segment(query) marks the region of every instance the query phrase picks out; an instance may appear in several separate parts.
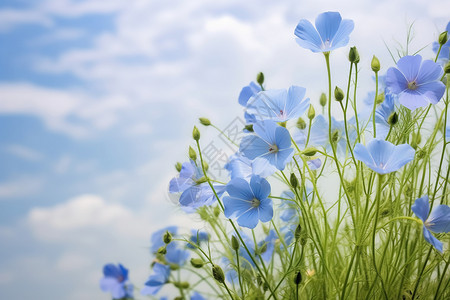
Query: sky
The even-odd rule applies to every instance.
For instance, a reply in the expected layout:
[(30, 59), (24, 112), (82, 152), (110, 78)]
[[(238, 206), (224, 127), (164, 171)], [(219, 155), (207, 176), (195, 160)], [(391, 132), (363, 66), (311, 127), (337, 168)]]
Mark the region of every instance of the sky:
[[(354, 20), (355, 26), (348, 47), (334, 51), (331, 58), (334, 84), (344, 87), (348, 70), (347, 53), (350, 46), (357, 45), (361, 58), (361, 79), (360, 98), (364, 97), (373, 85), (369, 65), (373, 54), (381, 60), (382, 72), (394, 64), (384, 43), (393, 49), (404, 46), (408, 27), (413, 24), (414, 38), (409, 49), (410, 54), (422, 49), (423, 56), (432, 57), (431, 44), (448, 23), (448, 0), (416, 1), (341, 1), (197, 0), (193, 1), (47, 0), (2, 0), (0, 7), (0, 299), (111, 299), (98, 288), (103, 264), (120, 262), (130, 269), (131, 280), (140, 287), (149, 273), (149, 237), (153, 231), (171, 224), (201, 226), (200, 222), (180, 212), (175, 199), (168, 196), (168, 183), (175, 174), (174, 163), (186, 161), (193, 125), (198, 125), (197, 117), (207, 117), (221, 129), (236, 123), (236, 116), (242, 116), (242, 109), (237, 102), (240, 89), (254, 79), (259, 70), (265, 72), (267, 88), (287, 88), (293, 84), (306, 87), (308, 96), (316, 104), (321, 93), (326, 91), (326, 70), (322, 56), (301, 48), (295, 43), (293, 30), (302, 17), (312, 21), (322, 11), (339, 11), (344, 18)], [(201, 127), (203, 143), (220, 140), (214, 129)]]

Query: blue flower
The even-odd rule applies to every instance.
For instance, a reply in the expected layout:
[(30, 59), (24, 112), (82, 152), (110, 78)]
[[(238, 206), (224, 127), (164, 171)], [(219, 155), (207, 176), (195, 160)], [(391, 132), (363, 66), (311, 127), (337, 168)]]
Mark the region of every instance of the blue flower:
[(243, 179), (239, 178), (232, 179), (227, 185), (227, 191), (229, 195), (224, 197), (223, 200), (225, 210), (224, 213), (227, 218), (236, 217), (239, 225), (245, 227), (253, 229), (257, 225), (259, 220), (263, 222), (267, 222), (271, 220), (273, 216), (273, 211), (272, 202), (268, 197), (271, 190), (270, 184), (264, 179), (255, 175), (250, 178), (250, 183)]
[[(329, 136), (329, 129), (328, 122), (323, 115), (318, 115), (311, 126), (309, 145), (317, 147), (321, 146), (325, 148), (328, 152), (331, 151), (331, 146)], [(333, 139), (336, 144), (336, 150), (338, 155), (345, 155), (347, 150), (347, 141), (345, 131), (345, 126), (344, 121), (338, 121), (332, 116), (331, 125), (331, 130)], [(356, 132), (355, 127), (352, 123), (356, 122), (352, 119), (348, 121), (347, 126), (349, 133), (348, 133), (351, 145), (353, 144), (356, 138)], [(306, 140), (301, 139), (296, 141), (299, 145), (303, 140), (303, 145)]]
[[(195, 230), (196, 229), (193, 229), (192, 228), (191, 233), (190, 241), (195, 244), (199, 246), (202, 241), (208, 241), (209, 239), (209, 235), (207, 232)], [(187, 246), (188, 248), (195, 249), (193, 248), (195, 247), (188, 243)]]
[(383, 102), (376, 110), (375, 113), (376, 131), (377, 137), (386, 138), (390, 128), (390, 126), (388, 122), (390, 115), (394, 112), (395, 108), (395, 103), (393, 94), (387, 93)]
[(275, 245), (277, 241), (279, 238), (275, 231), (271, 229), (268, 234), (266, 238), (262, 241), (258, 243), (258, 248), (260, 249), (265, 245), (266, 245), (266, 249), (262, 254), (261, 252), (261, 257), (264, 261), (269, 262), (272, 258), (273, 253), (275, 249)]
[(352, 20), (343, 20), (338, 12), (326, 12), (317, 16), (315, 23), (315, 29), (309, 20), (302, 19), (298, 24), (294, 33), (298, 38), (296, 40), (299, 45), (314, 52), (328, 52), (340, 47), (343, 47), (347, 45), (349, 41), (349, 36), (355, 26)]
[(189, 257), (189, 252), (180, 248), (177, 246), (177, 242), (173, 241), (171, 243), (166, 246), (166, 250), (165, 259), (168, 263), (175, 264), (180, 266), (184, 265), (187, 260)]
[(407, 144), (397, 145), (397, 146), (387, 141), (380, 139), (373, 139), (365, 146), (359, 143), (354, 147), (354, 154), (356, 159), (365, 163), (367, 167), (380, 174), (385, 174), (397, 171), (399, 169), (409, 162), (414, 159), (415, 151), (411, 146)]
[(168, 226), (153, 233), (151, 237), (151, 248), (150, 248), (152, 253), (156, 253), (160, 247), (164, 246), (165, 244), (163, 240), (163, 235), (167, 232), (171, 233), (172, 235), (176, 235), (178, 230), (177, 226)]
[(113, 264), (108, 264), (104, 266), (103, 271), (104, 277), (100, 281), (100, 286), (102, 291), (111, 293), (113, 299), (120, 299), (126, 297), (133, 298), (133, 285), (128, 283), (127, 284), (128, 276), (128, 270), (119, 263), (117, 267)]
[[(450, 60), (450, 22), (449, 22), (446, 27), (447, 35), (448, 39), (446, 43), (443, 45), (439, 54), (438, 59), (443, 60)], [(439, 49), (439, 45), (440, 46), (438, 42), (433, 42), (432, 47), (432, 49), (436, 54)]]
[(194, 292), (191, 297), (190, 300), (206, 300), (202, 295), (197, 292)]
[(259, 169), (257, 174), (253, 167), (254, 163), (248, 158), (237, 154), (235, 154), (230, 157), (229, 162), (225, 165), (225, 169), (229, 171), (231, 179), (236, 178), (241, 178), (249, 180), (252, 175), (257, 175), (263, 177), (267, 177), (276, 172), (276, 167), (271, 165), (263, 169)]
[(253, 173), (260, 174), (271, 165), (280, 170), (284, 169), (286, 165), (292, 158), (294, 150), (291, 146), (291, 142), (290, 135), (287, 129), (276, 124), (275, 122), (267, 120), (260, 122), (254, 124), (253, 129), (256, 135), (248, 135), (243, 138), (240, 145), (240, 151), (249, 159), (254, 160), (253, 165)]
[(446, 233), (450, 232), (450, 207), (446, 205), (439, 205), (432, 210), (429, 215), (429, 201), (428, 196), (424, 196), (417, 199), (411, 208), (414, 213), (423, 221), (423, 234), (426, 241), (435, 247), (438, 251), (443, 252), (443, 244), (431, 234), (431, 232), (440, 233)]
[[(194, 161), (190, 160), (190, 162), (183, 163), (179, 175), (171, 180), (169, 186), (169, 193), (181, 193), (179, 202), (183, 210), (188, 213), (192, 213), (199, 207), (212, 204), (216, 199), (214, 193), (207, 182), (202, 181), (203, 173), (202, 169)], [(225, 190), (224, 185), (219, 184), (215, 184), (214, 187), (219, 197), (222, 195)]]
[(298, 86), (291, 86), (288, 90), (280, 89), (269, 90), (260, 92), (249, 100), (246, 107), (246, 112), (255, 116), (256, 119), (261, 121), (266, 120), (271, 120), (277, 122), (283, 122), (293, 118), (298, 118), (304, 113), (309, 106), (310, 101), (309, 98), (304, 99), (306, 89)]
[(397, 68), (392, 67), (388, 69), (386, 76), (386, 86), (392, 93), (398, 95), (400, 104), (412, 110), (425, 106), (430, 103), (437, 104), (444, 94), (445, 86), (440, 80), (443, 74), (443, 70), (440, 65), (431, 60), (426, 60), (422, 61), (422, 57), (419, 55), (402, 57), (397, 63)]
[(153, 267), (153, 274), (149, 276), (144, 288), (141, 290), (141, 294), (144, 295), (156, 295), (165, 283), (166, 284), (169, 278), (170, 274), (170, 268), (168, 265), (164, 265), (159, 263), (155, 263)]
[(244, 87), (241, 91), (238, 98), (239, 104), (243, 105), (241, 106), (246, 106), (249, 99), (254, 96), (259, 92), (261, 91), (261, 87), (259, 85), (252, 81), (249, 85)]

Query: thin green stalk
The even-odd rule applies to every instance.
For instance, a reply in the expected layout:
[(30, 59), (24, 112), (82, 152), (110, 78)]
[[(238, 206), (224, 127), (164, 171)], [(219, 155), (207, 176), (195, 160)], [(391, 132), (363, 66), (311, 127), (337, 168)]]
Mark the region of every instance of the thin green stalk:
[(372, 114), (373, 124), (373, 134), (375, 139), (376, 137), (376, 122), (375, 117), (376, 109), (378, 94), (378, 73), (379, 72), (375, 71), (375, 79), (376, 83), (375, 96), (374, 101)]

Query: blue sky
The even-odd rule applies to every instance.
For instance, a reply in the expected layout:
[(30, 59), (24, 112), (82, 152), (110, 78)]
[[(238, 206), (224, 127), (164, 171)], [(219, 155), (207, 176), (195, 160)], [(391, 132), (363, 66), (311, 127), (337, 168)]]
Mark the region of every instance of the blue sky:
[[(373, 54), (379, 57), (383, 67), (393, 64), (382, 40), (395, 47), (395, 40), (403, 44), (408, 24), (414, 21), (415, 37), (411, 49), (417, 50), (431, 43), (448, 22), (448, 1), (342, 1), (337, 4), (333, 1), (195, 1), (44, 0), (40, 1), (17, 0), (0, 2), (0, 240), (0, 299), (110, 299), (97, 288), (102, 265), (108, 262), (121, 262), (130, 268), (132, 281), (140, 285), (147, 276), (149, 234), (155, 230), (170, 224), (184, 224), (187, 219), (167, 196), (167, 183), (174, 174), (174, 162), (185, 160), (192, 128), (199, 116), (207, 116), (223, 129), (242, 110), (237, 103), (238, 92), (261, 71), (265, 72), (269, 87), (282, 88), (295, 84), (307, 87), (307, 96), (316, 101), (325, 87), (323, 58), (298, 47), (292, 32), (300, 18), (314, 19), (321, 11), (336, 10), (356, 23), (349, 45), (357, 45), (361, 55), (361, 65), (368, 65)], [(340, 76), (338, 70), (346, 70), (345, 49), (334, 52), (332, 60), (336, 84), (343, 85), (346, 76)], [(362, 72), (362, 97), (371, 84), (370, 73)], [(203, 127), (202, 136), (214, 139), (218, 134)], [(429, 46), (423, 51), (424, 55), (432, 54)]]

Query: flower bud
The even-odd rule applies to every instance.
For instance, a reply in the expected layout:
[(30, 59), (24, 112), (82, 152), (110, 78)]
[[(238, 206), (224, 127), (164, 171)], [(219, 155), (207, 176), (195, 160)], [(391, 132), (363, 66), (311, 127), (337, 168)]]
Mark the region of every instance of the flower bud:
[(313, 106), (311, 105), (310, 104), (308, 111), (308, 119), (312, 120), (313, 118), (314, 120), (315, 115), (315, 111)]
[(317, 153), (317, 149), (316, 149), (312, 147), (309, 147), (305, 149), (302, 153), (303, 155), (308, 156), (313, 156)]
[(266, 252), (267, 250), (267, 243), (265, 243), (257, 250), (259, 250), (258, 253), (260, 255)]
[(349, 61), (356, 64), (359, 63), (360, 59), (360, 57), (356, 47), (354, 46), (355, 47), (351, 47), (349, 53)]
[(448, 62), (444, 67), (444, 71), (447, 75), (448, 74), (450, 73), (450, 62)]
[(179, 162), (178, 161), (175, 165), (175, 167), (178, 172), (180, 172), (182, 168), (182, 164)]
[(245, 126), (244, 129), (250, 132), (253, 132), (253, 124), (249, 124)]
[(191, 265), (195, 268), (202, 268), (204, 264), (204, 261), (202, 259), (198, 258), (192, 258), (190, 261)]
[(189, 147), (189, 158), (193, 160), (194, 161), (198, 160), (197, 159), (197, 155), (194, 149), (190, 146)]
[(443, 45), (447, 42), (448, 38), (448, 32), (446, 31), (444, 32), (442, 32), (439, 36), (438, 41), (440, 45)]
[(204, 160), (202, 164), (204, 169), (206, 172), (209, 168), (209, 166), (207, 162), (205, 161)]
[(166, 231), (163, 237), (163, 240), (165, 244), (169, 244), (172, 240), (172, 236), (170, 232)]
[(322, 93), (319, 100), (321, 106), (324, 106), (322, 107), (326, 106), (327, 102), (326, 94), (324, 93)]
[(298, 180), (294, 173), (291, 173), (290, 176), (290, 183), (291, 185), (294, 189), (298, 187)]
[(371, 66), (372, 70), (376, 73), (380, 70), (380, 63), (377, 57), (374, 55), (371, 62)]
[(397, 112), (393, 112), (393, 114), (392, 112), (388, 118), (388, 123), (390, 126), (394, 126), (398, 121), (398, 116)]
[(199, 120), (202, 125), (207, 126), (211, 125), (211, 124), (210, 120), (206, 118), (200, 117)]
[(295, 239), (298, 240), (300, 238), (301, 234), (301, 226), (302, 225), (298, 224), (295, 230), (294, 235)]
[(301, 283), (302, 279), (301, 272), (299, 271), (297, 271), (294, 277), (294, 282), (297, 286), (298, 285)]
[(233, 250), (238, 251), (240, 246), (239, 243), (239, 242), (235, 236), (233, 235), (232, 234), (231, 241), (231, 245)]
[(269, 286), (267, 282), (263, 282), (263, 289), (265, 293), (269, 288)]
[(220, 210), (219, 206), (215, 206), (213, 212), (214, 216), (217, 218), (220, 214)]
[(220, 266), (216, 265), (213, 265), (212, 269), (212, 273), (215, 280), (216, 280), (220, 283), (224, 283), (225, 280), (225, 276), (223, 271)]
[(195, 126), (194, 126), (192, 135), (194, 140), (197, 141), (200, 139), (200, 133), (197, 127)]
[(258, 84), (261, 85), (264, 83), (264, 74), (261, 72), (260, 71), (257, 75), (257, 78), (256, 79)]
[(158, 255), (159, 254), (165, 255), (167, 252), (166, 248), (165, 246), (161, 246), (157, 251)]
[(189, 287), (189, 283), (187, 282), (173, 282), (174, 286), (180, 289), (188, 289)]
[(302, 130), (306, 128), (306, 122), (300, 117), (297, 122), (297, 128), (301, 129)]
[(336, 86), (334, 92), (335, 99), (340, 102), (341, 101), (344, 99), (344, 92), (340, 88)]

